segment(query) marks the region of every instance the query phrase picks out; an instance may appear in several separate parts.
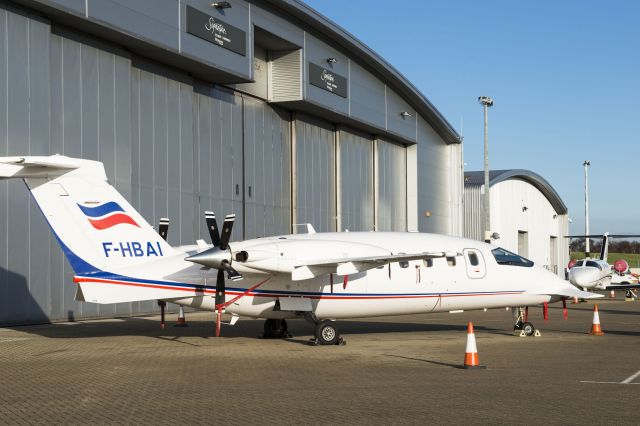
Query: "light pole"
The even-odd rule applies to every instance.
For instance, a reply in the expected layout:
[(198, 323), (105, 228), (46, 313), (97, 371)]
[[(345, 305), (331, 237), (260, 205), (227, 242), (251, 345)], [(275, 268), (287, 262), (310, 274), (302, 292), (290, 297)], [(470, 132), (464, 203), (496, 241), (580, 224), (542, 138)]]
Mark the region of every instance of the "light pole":
[(491, 242), (490, 231), (490, 202), (489, 179), (489, 162), (488, 139), (488, 108), (494, 105), (492, 98), (485, 96), (480, 96), (478, 99), (479, 103), (483, 105), (484, 115), (484, 238), (485, 242)]
[(585, 243), (585, 250), (587, 257), (590, 251), (589, 234), (589, 220), (588, 187), (588, 168), (590, 165), (590, 161), (586, 159), (583, 163), (584, 168), (585, 186), (585, 236), (586, 234)]

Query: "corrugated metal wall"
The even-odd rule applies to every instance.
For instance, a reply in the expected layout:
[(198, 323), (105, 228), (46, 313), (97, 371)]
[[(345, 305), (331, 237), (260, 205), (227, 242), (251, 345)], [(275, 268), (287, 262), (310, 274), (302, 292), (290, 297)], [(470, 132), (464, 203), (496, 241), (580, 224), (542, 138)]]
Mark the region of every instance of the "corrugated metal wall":
[(260, 101), (245, 98), (244, 103), (244, 150), (245, 172), (245, 238), (253, 238), (271, 235), (287, 234), (291, 233), (291, 147), (290, 112), (274, 108)]
[(477, 240), (483, 240), (484, 228), (483, 209), (483, 194), (481, 194), (481, 185), (477, 185), (465, 184), (464, 189), (464, 235), (465, 237)]
[(359, 231), (374, 231), (374, 221), (373, 154), (373, 138), (364, 136), (352, 131), (341, 129), (339, 133), (339, 181), (340, 203), (340, 230)]
[(318, 232), (336, 231), (336, 200), (335, 137), (334, 126), (302, 115), (297, 115), (295, 123), (295, 172), (294, 176), (295, 198), (295, 212), (294, 216), (296, 224), (311, 223)]
[(377, 194), (376, 198), (377, 210), (377, 231), (407, 231), (407, 206), (406, 201), (407, 197), (406, 184), (406, 147), (379, 139), (376, 142), (376, 182)]
[[(242, 240), (246, 223), (247, 233), (263, 234), (290, 232), (290, 137), (288, 113), (273, 109), (261, 101), (245, 99), (225, 89), (194, 81), (186, 74), (135, 58), (109, 45), (50, 25), (21, 13), (0, 9), (0, 155), (46, 155), (55, 153), (103, 161), (110, 182), (153, 224), (166, 215), (173, 221), (168, 235), (170, 244), (189, 244), (207, 235), (202, 212), (211, 208), (220, 215), (233, 212), (238, 216), (232, 239)], [(34, 323), (53, 320), (146, 313), (157, 309), (155, 302), (101, 305), (74, 302), (73, 273), (38, 209), (20, 181), (7, 181), (0, 183), (0, 265), (0, 324)], [(248, 210), (254, 214), (249, 224), (243, 218), (245, 193), (244, 182), (255, 182), (255, 200)], [(255, 154), (243, 164), (244, 133), (251, 133), (246, 149)], [(248, 116), (243, 127), (243, 113)]]
[[(193, 103), (195, 140), (194, 155), (194, 187), (196, 195), (196, 212), (201, 215), (205, 210), (212, 210), (220, 217), (230, 213), (236, 213), (236, 221), (232, 233), (232, 241), (243, 239), (244, 220), (243, 209), (243, 161), (242, 152), (243, 146), (242, 97), (223, 89), (199, 83), (195, 88)], [(196, 234), (200, 239), (208, 235), (204, 219), (196, 220)]]

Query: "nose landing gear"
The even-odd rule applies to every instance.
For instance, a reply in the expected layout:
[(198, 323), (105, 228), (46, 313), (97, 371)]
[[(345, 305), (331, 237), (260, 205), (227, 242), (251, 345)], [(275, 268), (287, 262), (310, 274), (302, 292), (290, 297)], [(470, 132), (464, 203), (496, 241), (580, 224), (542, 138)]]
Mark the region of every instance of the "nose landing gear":
[(540, 332), (536, 329), (532, 323), (527, 321), (528, 319), (528, 308), (518, 307), (515, 312), (516, 320), (514, 327), (514, 334), (518, 335), (521, 337), (540, 336)]

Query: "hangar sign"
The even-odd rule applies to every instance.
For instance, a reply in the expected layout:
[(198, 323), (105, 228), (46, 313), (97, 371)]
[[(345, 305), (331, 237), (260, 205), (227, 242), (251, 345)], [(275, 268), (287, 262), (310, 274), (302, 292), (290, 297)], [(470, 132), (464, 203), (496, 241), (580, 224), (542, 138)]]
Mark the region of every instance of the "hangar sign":
[(195, 36), (220, 46), (235, 53), (246, 56), (246, 33), (240, 29), (219, 20), (211, 16), (192, 7), (186, 6), (186, 31)]
[(309, 62), (309, 80), (310, 84), (345, 98), (347, 98), (347, 88), (348, 82), (346, 78), (313, 63)]

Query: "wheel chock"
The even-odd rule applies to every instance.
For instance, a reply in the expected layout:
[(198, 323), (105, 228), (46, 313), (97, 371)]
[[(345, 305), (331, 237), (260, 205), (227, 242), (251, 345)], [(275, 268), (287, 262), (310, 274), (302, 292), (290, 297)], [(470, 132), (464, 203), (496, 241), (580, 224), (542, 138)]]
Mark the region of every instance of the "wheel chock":
[[(536, 329), (533, 335), (533, 337), (541, 337), (541, 335), (540, 331)], [(527, 336), (524, 330), (521, 330), (519, 334), (517, 335), (520, 337), (530, 337), (528, 336)]]

